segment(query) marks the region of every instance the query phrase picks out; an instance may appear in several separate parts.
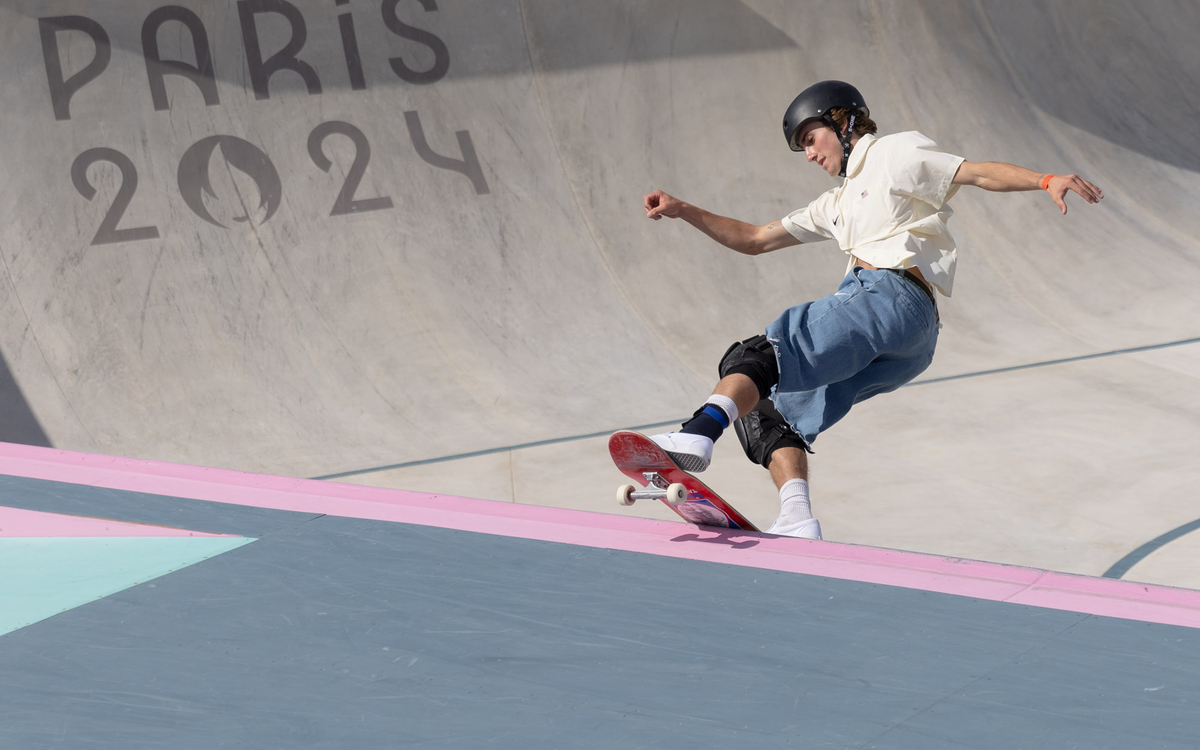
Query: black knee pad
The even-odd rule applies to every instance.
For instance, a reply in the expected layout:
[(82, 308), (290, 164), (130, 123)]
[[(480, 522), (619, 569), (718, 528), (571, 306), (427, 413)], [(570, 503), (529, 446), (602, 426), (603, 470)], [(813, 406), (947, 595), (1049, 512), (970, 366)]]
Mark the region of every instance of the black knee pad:
[(730, 374), (739, 373), (748, 376), (755, 384), (759, 391), (760, 399), (766, 399), (773, 387), (777, 384), (779, 379), (778, 364), (774, 348), (764, 335), (760, 334), (730, 346), (722, 357), (719, 367), (719, 374), (722, 379)]
[(763, 399), (751, 413), (738, 419), (734, 425), (737, 436), (748, 458), (753, 462), (769, 468), (771, 456), (778, 448), (789, 447), (799, 448), (809, 453), (813, 452), (811, 448), (795, 430), (788, 424), (769, 399)]

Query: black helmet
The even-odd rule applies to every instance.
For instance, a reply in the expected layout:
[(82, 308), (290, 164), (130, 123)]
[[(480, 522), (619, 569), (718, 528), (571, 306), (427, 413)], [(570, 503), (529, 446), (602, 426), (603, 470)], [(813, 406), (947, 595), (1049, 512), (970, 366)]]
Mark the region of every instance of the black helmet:
[(804, 150), (796, 141), (799, 133), (807, 123), (815, 119), (822, 119), (838, 133), (838, 127), (828, 113), (832, 108), (845, 107), (852, 110), (850, 126), (844, 136), (839, 132), (843, 147), (842, 175), (844, 175), (850, 149), (849, 142), (853, 132), (853, 110), (862, 110), (864, 115), (869, 116), (869, 110), (861, 93), (853, 86), (845, 82), (830, 80), (814, 84), (803, 91), (792, 101), (785, 113), (783, 124), (784, 135), (791, 150), (796, 151)]

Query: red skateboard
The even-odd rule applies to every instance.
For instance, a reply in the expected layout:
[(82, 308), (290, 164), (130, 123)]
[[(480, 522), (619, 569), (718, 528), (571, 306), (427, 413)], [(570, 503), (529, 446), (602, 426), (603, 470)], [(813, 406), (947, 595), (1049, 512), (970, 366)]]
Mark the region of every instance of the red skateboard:
[(693, 524), (754, 531), (759, 531), (752, 523), (699, 480), (681, 468), (656, 444), (640, 433), (628, 431), (618, 431), (609, 438), (609, 450), (615, 464), (620, 471), (648, 489), (640, 490), (633, 485), (624, 485), (618, 489), (618, 500), (623, 505), (631, 505), (638, 499), (659, 499), (685, 520)]

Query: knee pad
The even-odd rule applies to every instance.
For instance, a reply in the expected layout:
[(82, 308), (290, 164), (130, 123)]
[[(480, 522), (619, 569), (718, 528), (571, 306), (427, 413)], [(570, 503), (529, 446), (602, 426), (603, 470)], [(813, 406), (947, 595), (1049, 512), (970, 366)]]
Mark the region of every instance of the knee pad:
[(769, 399), (763, 399), (753, 411), (735, 422), (735, 430), (739, 440), (748, 458), (753, 462), (769, 468), (771, 457), (774, 451), (784, 447), (797, 447), (809, 453), (813, 452), (811, 448), (797, 432), (788, 424)]
[(722, 379), (730, 374), (739, 373), (748, 376), (755, 384), (759, 391), (760, 399), (766, 399), (779, 380), (778, 363), (774, 348), (764, 335), (760, 334), (730, 346), (722, 357), (719, 367), (719, 374)]

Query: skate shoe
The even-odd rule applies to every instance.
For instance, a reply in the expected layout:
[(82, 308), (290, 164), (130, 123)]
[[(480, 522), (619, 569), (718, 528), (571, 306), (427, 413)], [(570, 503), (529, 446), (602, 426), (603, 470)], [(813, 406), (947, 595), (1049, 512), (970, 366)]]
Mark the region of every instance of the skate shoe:
[(696, 473), (704, 471), (711, 462), (714, 442), (704, 435), (678, 432), (672, 432), (649, 436), (649, 439), (655, 443), (661, 448), (685, 471)]
[(801, 538), (817, 540), (822, 540), (820, 524), (816, 518), (809, 518), (797, 521), (789, 521), (780, 516), (765, 533)]

